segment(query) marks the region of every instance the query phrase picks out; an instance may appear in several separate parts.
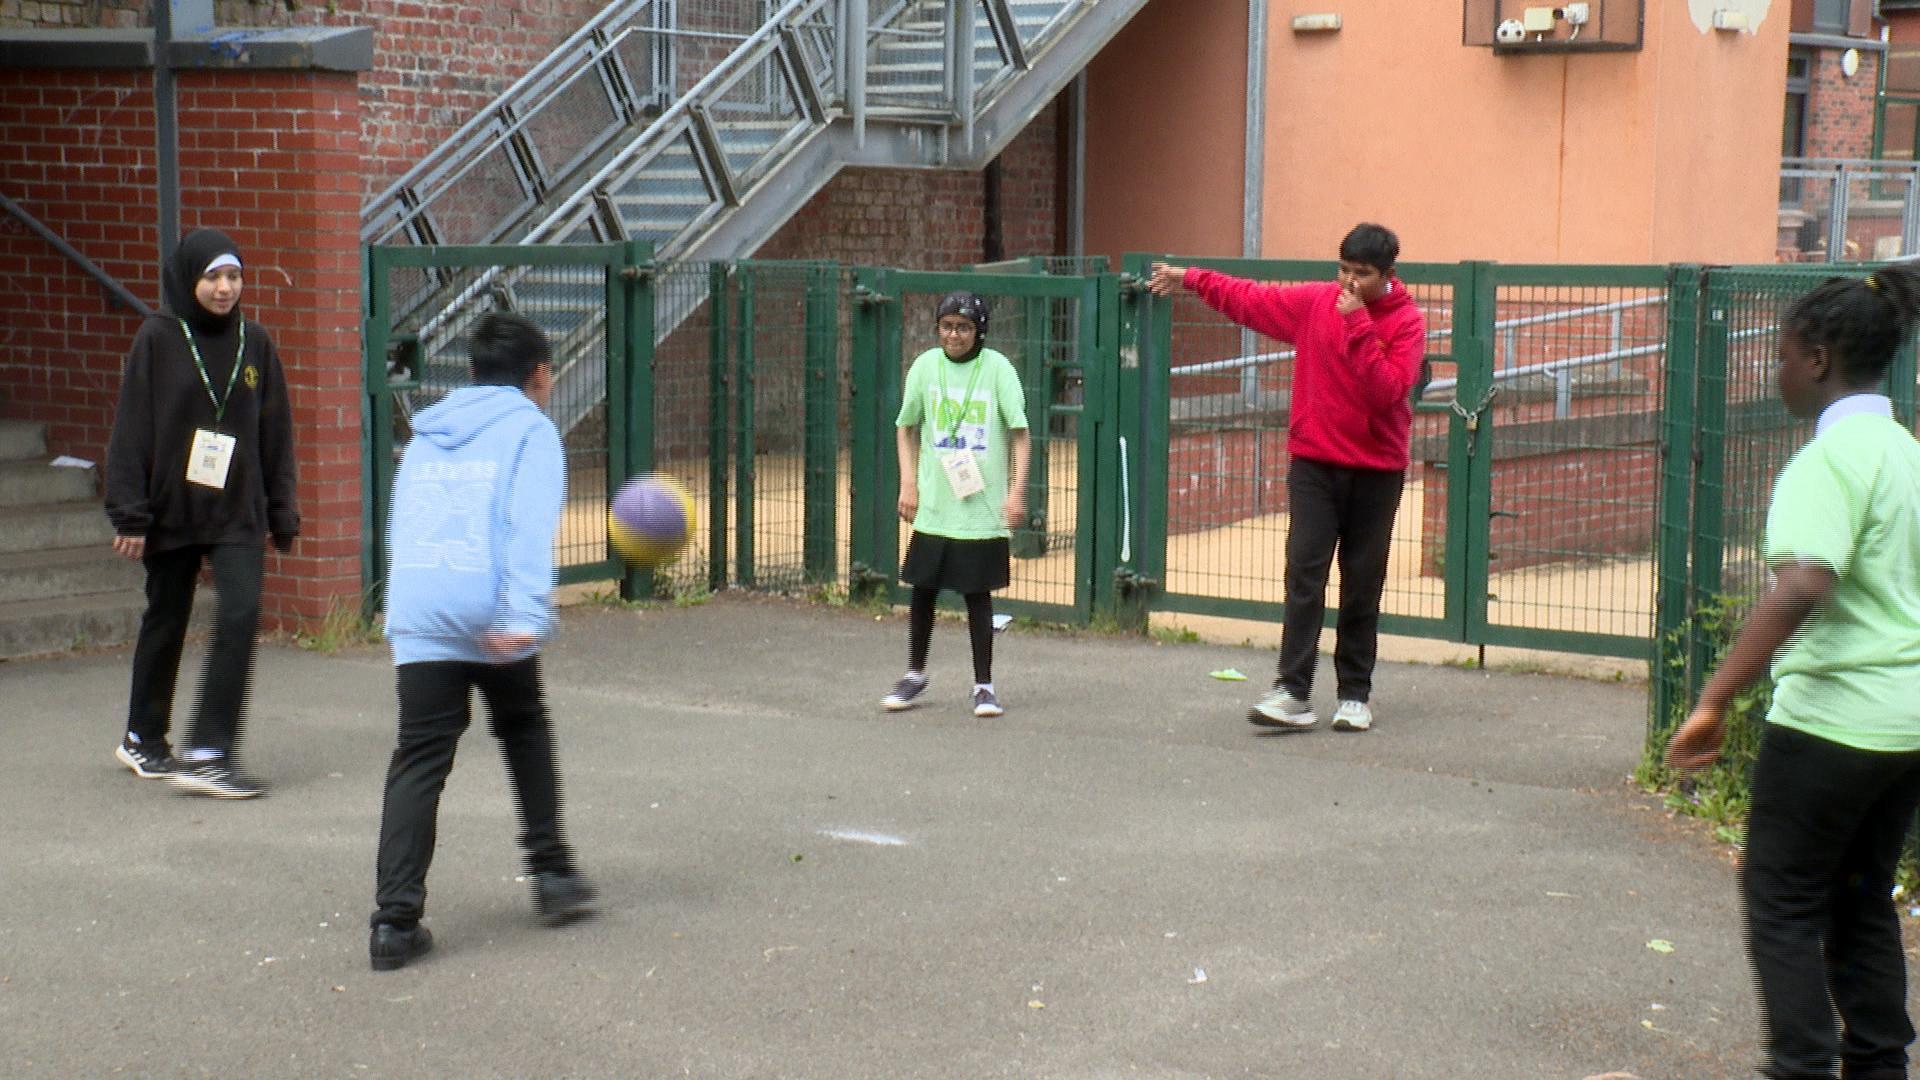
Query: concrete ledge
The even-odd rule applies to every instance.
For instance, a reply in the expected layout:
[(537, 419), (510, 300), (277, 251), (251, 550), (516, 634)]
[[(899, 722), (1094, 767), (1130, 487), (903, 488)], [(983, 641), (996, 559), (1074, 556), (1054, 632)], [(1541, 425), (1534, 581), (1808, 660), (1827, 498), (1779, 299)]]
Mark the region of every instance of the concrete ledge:
[[(309, 70), (352, 72), (371, 70), (373, 63), (373, 39), (371, 27), (295, 27), (224, 30), (211, 35), (178, 38), (171, 43), (167, 57), (175, 70), (210, 69)], [(0, 67), (38, 69), (152, 69), (155, 65), (153, 30), (146, 28), (121, 29), (19, 30), (0, 31)]]

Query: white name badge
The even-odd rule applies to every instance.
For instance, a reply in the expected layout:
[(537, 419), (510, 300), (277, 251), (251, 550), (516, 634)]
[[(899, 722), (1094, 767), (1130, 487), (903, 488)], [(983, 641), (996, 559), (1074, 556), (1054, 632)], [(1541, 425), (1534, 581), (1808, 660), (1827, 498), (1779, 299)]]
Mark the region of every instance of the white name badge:
[(984, 479), (975, 455), (971, 449), (948, 450), (942, 453), (941, 464), (951, 489), (956, 497), (963, 499), (984, 491)]
[(186, 478), (190, 483), (217, 489), (224, 489), (236, 441), (234, 436), (196, 428), (187, 461)]

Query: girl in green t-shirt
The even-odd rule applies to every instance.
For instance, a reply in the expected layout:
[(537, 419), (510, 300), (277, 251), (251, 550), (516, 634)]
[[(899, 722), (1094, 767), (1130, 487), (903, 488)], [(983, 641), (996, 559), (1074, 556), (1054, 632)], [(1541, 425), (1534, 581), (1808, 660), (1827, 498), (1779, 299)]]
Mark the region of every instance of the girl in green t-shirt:
[(1920, 274), (1897, 266), (1858, 279), (1831, 278), (1798, 300), (1780, 321), (1777, 389), (1794, 417), (1816, 421), (1814, 438), (1791, 459), (1776, 484), (1765, 533), (1771, 584), (1666, 750), (1669, 763), (1684, 771), (1706, 768), (1720, 752), (1728, 703), (1772, 666), (1776, 692), (1754, 768), (1741, 881), (1750, 959), (1760, 1000), (1767, 1077), (1847, 1077), (1904, 1077), (1914, 1030), (1908, 1017), (1901, 931), (1890, 888), (1903, 841), (1920, 803), (1920, 448), (1880, 392), (1893, 358), (1920, 315)]
[(992, 592), (1010, 584), (1010, 529), (1024, 524), (1030, 445), (1023, 393), (1016, 370), (1002, 353), (983, 347), (989, 319), (986, 301), (973, 293), (955, 292), (940, 300), (936, 316), (940, 345), (917, 356), (909, 370), (896, 425), (900, 480), (898, 513), (913, 526), (900, 578), (912, 588), (909, 631), (909, 669), (881, 702), (890, 712), (913, 707), (928, 688), (926, 669), (938, 593), (943, 588), (959, 593), (966, 602), (974, 672), (971, 702), (976, 717), (1002, 716), (1003, 710), (992, 681)]

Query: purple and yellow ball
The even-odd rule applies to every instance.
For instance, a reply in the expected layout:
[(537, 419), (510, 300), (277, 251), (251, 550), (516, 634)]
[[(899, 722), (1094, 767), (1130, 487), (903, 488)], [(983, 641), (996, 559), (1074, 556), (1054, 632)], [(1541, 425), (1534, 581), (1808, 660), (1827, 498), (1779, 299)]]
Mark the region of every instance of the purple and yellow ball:
[(632, 478), (623, 485), (611, 502), (608, 513), (608, 536), (610, 545), (618, 556), (636, 569), (654, 569), (674, 561), (684, 552), (696, 526), (696, 511), (691, 495), (675, 478), (659, 473), (649, 473)]

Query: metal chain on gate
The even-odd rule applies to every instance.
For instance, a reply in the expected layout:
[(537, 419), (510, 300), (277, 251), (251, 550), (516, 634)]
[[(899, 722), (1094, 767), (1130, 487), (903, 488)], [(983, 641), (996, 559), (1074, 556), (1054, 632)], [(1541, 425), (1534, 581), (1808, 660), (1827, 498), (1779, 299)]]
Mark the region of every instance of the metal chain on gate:
[(1500, 390), (1498, 383), (1489, 386), (1477, 405), (1470, 410), (1464, 407), (1456, 395), (1448, 404), (1452, 412), (1463, 420), (1468, 434), (1468, 458), (1473, 456), (1477, 446), (1477, 433), (1481, 416), (1490, 406)]

